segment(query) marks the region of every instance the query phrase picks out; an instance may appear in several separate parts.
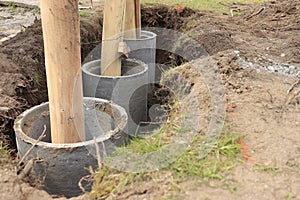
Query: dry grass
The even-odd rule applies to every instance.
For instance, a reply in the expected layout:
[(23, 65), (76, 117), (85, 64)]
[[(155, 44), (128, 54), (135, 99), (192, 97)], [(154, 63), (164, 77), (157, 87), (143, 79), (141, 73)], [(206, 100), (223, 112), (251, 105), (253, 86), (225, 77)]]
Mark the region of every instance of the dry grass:
[(248, 3), (261, 2), (265, 0), (222, 0), (224, 1), (216, 0), (141, 0), (142, 3), (158, 3), (170, 5), (181, 6), (189, 7), (194, 9), (205, 10), (213, 11), (221, 13), (227, 13), (229, 12), (229, 8), (221, 4), (243, 3)]

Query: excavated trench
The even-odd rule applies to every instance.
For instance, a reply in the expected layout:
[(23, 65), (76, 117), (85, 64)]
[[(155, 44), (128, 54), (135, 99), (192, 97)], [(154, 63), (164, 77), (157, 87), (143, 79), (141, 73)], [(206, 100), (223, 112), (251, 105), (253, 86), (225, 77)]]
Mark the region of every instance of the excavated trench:
[[(44, 63), (44, 56), (42, 32), (41, 24), (40, 20), (36, 20), (33, 25), (29, 27), (24, 31), (20, 33), (15, 37), (8, 41), (4, 42), (0, 50), (0, 55), (2, 62), (0, 68), (2, 73), (4, 89), (1, 94), (1, 105), (0, 120), (1, 124), (0, 128), (1, 134), (1, 141), (11, 149), (16, 149), (15, 136), (13, 128), (13, 124), (16, 117), (25, 110), (41, 103), (48, 101), (46, 79)], [(151, 27), (161, 27), (171, 29), (177, 31), (181, 31), (185, 29), (188, 19), (192, 16), (196, 15), (195, 11), (185, 8), (179, 13), (177, 9), (164, 6), (147, 6), (142, 8), (142, 24), (144, 29)], [(102, 34), (102, 16), (81, 19), (82, 60), (98, 45), (101, 43)], [(156, 63), (161, 64), (166, 68), (180, 65), (185, 61), (183, 58), (170, 52), (158, 49), (156, 53)], [(154, 91), (150, 94), (148, 104), (149, 109), (155, 103), (165, 104), (170, 98), (167, 96), (156, 95), (163, 93), (171, 94), (169, 92), (165, 92), (167, 88), (163, 88), (157, 84)], [(158, 36), (157, 41), (163, 40), (164, 36)], [(171, 45), (166, 43), (164, 45)]]

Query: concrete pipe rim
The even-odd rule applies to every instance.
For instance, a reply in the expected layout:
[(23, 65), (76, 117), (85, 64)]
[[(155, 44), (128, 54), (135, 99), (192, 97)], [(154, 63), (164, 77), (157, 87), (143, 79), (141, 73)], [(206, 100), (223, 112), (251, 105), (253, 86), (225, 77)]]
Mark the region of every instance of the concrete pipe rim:
[[(49, 110), (49, 102), (46, 102), (39, 105), (37, 105), (28, 109), (19, 115), (16, 119), (14, 125), (14, 129), (16, 136), (16, 138), (18, 138), (28, 143), (34, 144), (37, 146), (52, 148), (59, 149), (63, 149), (76, 148), (85, 146), (94, 145), (95, 141), (93, 140), (84, 141), (75, 143), (71, 143), (59, 144), (40, 141), (37, 142), (37, 139), (35, 139), (27, 135), (24, 131), (22, 127), (24, 126), (26, 117), (28, 114), (41, 107), (48, 107)], [(110, 131), (107, 137), (103, 138), (96, 137), (96, 143), (103, 142), (107, 140), (108, 140), (119, 132), (124, 129), (126, 125), (128, 120), (128, 116), (124, 108), (107, 100), (93, 97), (84, 97), (84, 101), (93, 101), (99, 103), (107, 103), (111, 105), (114, 109), (118, 110), (118, 111), (120, 115), (120, 119), (124, 119), (125, 120), (120, 120), (120, 122), (116, 128)]]
[(135, 38), (137, 39), (129, 38), (124, 38), (125, 41), (140, 41), (151, 40), (157, 37), (157, 34), (154, 33), (150, 31), (142, 30), (141, 33), (141, 38)]
[[(89, 67), (94, 64), (100, 62), (101, 65), (101, 59), (99, 59), (87, 62), (88, 63), (83, 64), (82, 69), (83, 73), (87, 74), (93, 77), (99, 77), (109, 79), (126, 79), (131, 78), (144, 74), (148, 72), (148, 65), (143, 62), (139, 60), (131, 59), (127, 58), (129, 59), (126, 59), (126, 62), (133, 62), (138, 64), (136, 65), (142, 66), (144, 69), (137, 73), (132, 74), (128, 75), (114, 76), (106, 76), (100, 75), (93, 73), (92, 73), (88, 70), (88, 66)], [(99, 66), (100, 68), (100, 65)]]

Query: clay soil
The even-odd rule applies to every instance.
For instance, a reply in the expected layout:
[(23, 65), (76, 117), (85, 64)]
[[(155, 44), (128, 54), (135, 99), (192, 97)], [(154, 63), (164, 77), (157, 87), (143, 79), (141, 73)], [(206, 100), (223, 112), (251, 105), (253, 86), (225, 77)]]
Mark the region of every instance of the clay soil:
[[(228, 5), (234, 12), (236, 16), (224, 15), (208, 12), (151, 5), (144, 6), (142, 12), (142, 23), (144, 27), (162, 27), (184, 32), (201, 44), (213, 59), (214, 64), (218, 69), (226, 89), (228, 105), (235, 105), (228, 108), (226, 120), (232, 131), (241, 135), (245, 143), (250, 147), (251, 159), (246, 160), (233, 169), (231, 178), (237, 182), (237, 188), (233, 191), (219, 187), (209, 186), (200, 182), (186, 181), (180, 185), (184, 190), (179, 193), (180, 199), (300, 199), (300, 97), (299, 92), (300, 84), (295, 85), (289, 92), (291, 85), (300, 79), (300, 0), (283, 0), (245, 5)], [(33, 25), (27, 28), (11, 39), (3, 43), (0, 47), (0, 139), (2, 145), (7, 145), (12, 157), (1, 155), (0, 162), (0, 199), (53, 199), (47, 193), (32, 187), (17, 178), (16, 171), (16, 146), (14, 138), (13, 123), (16, 116), (25, 110), (40, 103), (47, 101), (47, 90), (45, 74), (42, 33), (40, 20), (36, 20)], [(101, 41), (102, 19), (101, 13), (81, 20), (82, 51), (82, 59)], [(115, 199), (161, 199), (166, 193), (164, 187), (158, 187), (156, 182), (149, 182), (128, 187), (127, 192), (121, 194)], [(157, 51), (157, 62), (164, 64), (175, 62), (179, 65), (183, 60), (166, 52)], [(181, 48), (188, 50), (193, 48), (182, 45)], [(87, 199), (86, 195), (76, 199)], [(258, 166), (268, 166), (268, 168), (258, 168)], [(179, 67), (179, 72), (185, 70)], [(186, 73), (193, 73), (186, 69)]]

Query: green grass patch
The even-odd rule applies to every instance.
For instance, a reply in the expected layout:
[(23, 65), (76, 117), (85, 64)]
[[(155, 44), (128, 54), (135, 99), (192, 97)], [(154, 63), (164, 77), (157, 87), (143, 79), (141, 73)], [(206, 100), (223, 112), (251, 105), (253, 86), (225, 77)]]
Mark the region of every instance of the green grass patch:
[(85, 9), (84, 10), (80, 10), (79, 12), (79, 16), (82, 18), (88, 18), (86, 17), (94, 16), (94, 14), (91, 10)]
[(170, 123), (163, 126), (163, 127), (159, 129), (154, 131), (153, 134), (145, 139), (133, 138), (128, 146), (124, 147), (127, 151), (128, 150), (133, 153), (140, 153), (138, 154), (148, 153), (152, 152), (157, 151), (165, 145), (169, 143), (169, 141), (174, 134), (175, 130), (178, 130), (180, 127), (173, 123)]
[[(144, 166), (143, 161), (147, 163), (148, 159), (153, 157), (148, 157), (152, 152), (158, 153), (157, 162), (159, 166), (164, 166), (157, 169), (157, 171), (141, 173), (129, 173), (120, 171), (104, 166), (94, 175), (95, 179), (93, 188), (89, 196), (93, 199), (112, 198), (138, 185), (147, 184), (161, 185), (166, 195), (166, 199), (173, 197), (176, 199), (176, 195), (181, 194), (184, 189), (180, 186), (180, 182), (191, 181), (209, 182), (213, 180), (219, 183), (218, 186), (233, 190), (236, 188), (229, 176), (233, 168), (240, 163), (242, 157), (241, 154), (240, 136), (231, 132), (229, 127), (224, 127), (220, 136), (208, 139), (201, 132), (197, 133), (193, 132), (184, 119), (188, 115), (181, 110), (179, 99), (173, 99), (169, 106), (169, 119), (159, 128), (150, 135), (143, 138), (136, 138), (130, 141), (128, 145), (120, 148), (110, 157), (105, 158), (105, 163), (110, 163), (111, 159), (116, 165), (110, 165), (118, 168), (124, 163), (128, 163), (124, 166), (137, 167)], [(204, 141), (209, 141), (210, 147), (204, 157), (202, 153)], [(176, 155), (168, 165), (169, 156), (163, 156), (169, 149), (172, 155)], [(168, 145), (172, 145), (174, 141), (179, 141), (185, 145), (180, 146), (173, 145), (171, 149), (165, 148)], [(142, 157), (137, 159), (138, 164), (130, 161), (130, 156), (142, 155)], [(191, 143), (187, 146), (183, 141)], [(167, 165), (159, 165), (164, 161)], [(148, 171), (143, 167), (143, 171)], [(189, 136), (193, 138), (188, 140)]]
[[(170, 191), (167, 191), (167, 195), (173, 194), (175, 192), (180, 193), (183, 189), (178, 185), (182, 182), (189, 180), (195, 180), (206, 181), (215, 180), (219, 181), (221, 187), (224, 187), (230, 190), (234, 190), (237, 188), (232, 184), (232, 180), (228, 179), (228, 176), (233, 168), (241, 162), (241, 147), (239, 143), (240, 139), (239, 135), (231, 133), (229, 128), (225, 127), (222, 132), (222, 133), (215, 141), (209, 153), (204, 158), (199, 154), (204, 140), (203, 135), (198, 134), (188, 149), (174, 162), (160, 171), (148, 173), (132, 173), (120, 172), (116, 170), (104, 167), (97, 172), (95, 176), (95, 180), (92, 192), (90, 194), (91, 199), (98, 199), (116, 195), (126, 191), (127, 186), (134, 184), (142, 184), (151, 181), (161, 174), (172, 174), (165, 181), (164, 185), (171, 184)], [(143, 139), (134, 139), (128, 146), (120, 148), (123, 150), (128, 150), (137, 153), (145, 153), (155, 151), (157, 150), (167, 143), (169, 136), (165, 133), (174, 128), (174, 127), (167, 125), (157, 131), (153, 136)]]
[(201, 135), (198, 135), (189, 149), (179, 158), (177, 162), (172, 163), (169, 167), (170, 170), (180, 178), (187, 179), (185, 178), (216, 179), (223, 180), (227, 174), (223, 172), (229, 171), (239, 163), (240, 159), (241, 148), (239, 144), (240, 136), (230, 132), (228, 127), (225, 127), (221, 135), (217, 138), (215, 138), (215, 142), (213, 143), (211, 148), (206, 157), (199, 156), (200, 150), (203, 144), (203, 139)]
[(99, 17), (99, 16), (103, 17), (103, 7), (97, 7), (93, 9), (85, 9), (79, 10), (79, 16), (82, 18)]
[(170, 5), (179, 6), (183, 6), (195, 9), (202, 10), (207, 10), (222, 13), (227, 13), (229, 12), (229, 8), (222, 5), (220, 2), (225, 3), (249, 3), (258, 2), (262, 2), (265, 0), (225, 0), (221, 1), (211, 0), (167, 0), (141, 0), (141, 3), (158, 3)]
[(11, 8), (15, 8), (16, 6), (14, 2), (9, 2), (8, 7)]
[(154, 130), (154, 132), (150, 135), (142, 139), (140, 138), (133, 138), (127, 146), (119, 149), (121, 151), (123, 151), (123, 149), (127, 150), (133, 153), (140, 153), (140, 154), (153, 152), (158, 150), (160, 149), (165, 145), (169, 144), (169, 143), (173, 138), (173, 136), (177, 135), (182, 132), (186, 131), (187, 127), (183, 127), (180, 125), (178, 125), (180, 120), (179, 115), (179, 111), (180, 105), (178, 99), (173, 99), (172, 103), (171, 101), (172, 108), (168, 111), (170, 116), (173, 116), (163, 124), (162, 124), (161, 128)]
[(5, 157), (10, 156), (10, 152), (11, 153), (9, 148), (7, 144), (6, 146), (3, 142), (0, 141), (0, 157)]
[(0, 155), (1, 157), (7, 155), (8, 155), (8, 151), (7, 147), (0, 147)]

